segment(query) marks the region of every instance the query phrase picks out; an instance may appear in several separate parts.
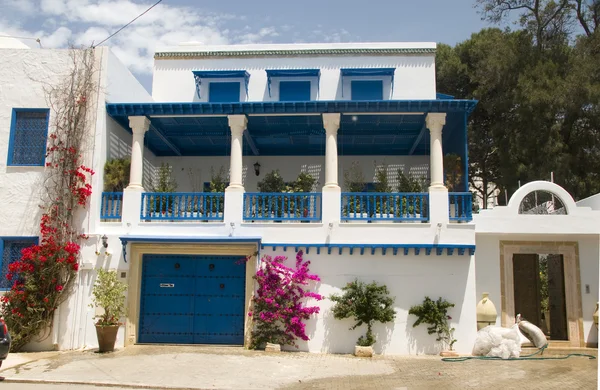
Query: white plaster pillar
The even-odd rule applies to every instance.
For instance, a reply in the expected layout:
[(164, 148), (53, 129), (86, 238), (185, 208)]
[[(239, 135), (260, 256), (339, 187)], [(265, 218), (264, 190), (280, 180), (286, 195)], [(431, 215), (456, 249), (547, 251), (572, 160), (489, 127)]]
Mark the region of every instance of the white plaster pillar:
[(227, 226), (239, 226), (243, 220), (243, 200), (244, 196), (243, 177), (243, 134), (247, 127), (247, 117), (244, 115), (228, 115), (228, 122), (231, 133), (230, 176), (229, 185), (225, 190), (224, 221)]
[(143, 172), (143, 162), (144, 138), (146, 131), (148, 131), (150, 124), (150, 120), (144, 116), (129, 116), (129, 124), (133, 133), (133, 138), (131, 156), (130, 178), (130, 182), (126, 190), (135, 190), (140, 192), (144, 191), (142, 184)]
[(326, 134), (326, 151), (325, 166), (326, 170), (325, 175), (325, 187), (332, 188), (337, 187), (339, 190), (338, 179), (338, 163), (337, 140), (337, 134), (340, 124), (341, 115), (338, 113), (327, 113), (323, 114), (323, 124)]
[(244, 191), (242, 179), (243, 167), (243, 160), (242, 156), (243, 148), (243, 134), (247, 127), (247, 117), (244, 115), (228, 115), (228, 121), (232, 137), (231, 140), (230, 171), (230, 178), (229, 185), (225, 191)]
[(446, 113), (429, 113), (426, 118), (426, 123), (427, 127), (430, 131), (430, 167), (431, 183), (429, 189), (429, 197), (430, 219), (430, 223), (449, 223), (449, 206), (448, 191), (444, 184), (443, 173), (444, 175), (442, 140), (442, 129), (446, 122)]
[(325, 184), (322, 190), (322, 223), (327, 227), (329, 223), (335, 223), (339, 222), (341, 213), (341, 189), (338, 183), (338, 164), (337, 141), (337, 133), (340, 126), (341, 115), (338, 113), (326, 113), (322, 114), (323, 120), (323, 124), (326, 134), (325, 178)]
[(144, 116), (129, 116), (129, 123), (133, 133), (132, 149), (131, 154), (130, 183), (124, 190), (123, 196), (122, 215), (122, 225), (128, 232), (139, 224), (140, 220), (141, 199), (144, 189), (142, 185), (143, 173), (144, 136), (150, 125), (150, 120)]
[(443, 163), (442, 134), (442, 129), (446, 122), (446, 113), (429, 113), (426, 118), (426, 123), (427, 127), (430, 131), (430, 161), (431, 187), (437, 188), (444, 187), (443, 170), (444, 172)]

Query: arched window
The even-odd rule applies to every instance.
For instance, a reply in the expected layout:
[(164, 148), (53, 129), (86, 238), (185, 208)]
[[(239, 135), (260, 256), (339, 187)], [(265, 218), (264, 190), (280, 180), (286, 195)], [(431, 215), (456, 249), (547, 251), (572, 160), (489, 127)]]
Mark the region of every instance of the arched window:
[(538, 190), (539, 191), (533, 191), (529, 193), (524, 197), (519, 206), (518, 214), (543, 215), (566, 215), (567, 212), (563, 202), (557, 195), (551, 192)]

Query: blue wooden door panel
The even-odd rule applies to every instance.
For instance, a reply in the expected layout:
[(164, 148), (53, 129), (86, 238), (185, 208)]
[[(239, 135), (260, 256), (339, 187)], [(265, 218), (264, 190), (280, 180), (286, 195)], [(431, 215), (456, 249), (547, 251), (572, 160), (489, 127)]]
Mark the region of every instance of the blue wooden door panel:
[(176, 256), (152, 255), (144, 255), (140, 316), (140, 329), (139, 342), (148, 343), (158, 342), (167, 343), (187, 343), (193, 332), (193, 317), (191, 313), (193, 309), (193, 291), (195, 283), (195, 264), (191, 258)]
[(180, 343), (243, 344), (245, 283), (245, 265), (238, 256), (149, 255), (144, 255), (140, 307), (140, 322), (139, 343)]
[(351, 83), (351, 100), (355, 101), (358, 100), (383, 100), (383, 82), (380, 80), (352, 80)]
[(236, 256), (211, 256), (199, 261), (197, 274), (194, 325), (194, 343), (229, 344), (243, 344), (244, 295), (245, 277), (245, 264), (240, 263), (240, 258)]

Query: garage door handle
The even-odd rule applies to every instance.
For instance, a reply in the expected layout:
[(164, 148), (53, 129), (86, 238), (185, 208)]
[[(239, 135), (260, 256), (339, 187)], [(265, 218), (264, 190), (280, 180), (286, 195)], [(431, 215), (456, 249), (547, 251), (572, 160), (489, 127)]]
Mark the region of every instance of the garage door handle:
[(173, 288), (174, 286), (174, 284), (172, 283), (160, 283), (160, 287), (163, 288)]

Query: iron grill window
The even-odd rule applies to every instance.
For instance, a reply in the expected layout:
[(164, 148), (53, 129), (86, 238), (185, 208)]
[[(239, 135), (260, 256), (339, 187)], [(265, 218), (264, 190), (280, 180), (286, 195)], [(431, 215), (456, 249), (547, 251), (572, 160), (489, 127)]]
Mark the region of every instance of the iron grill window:
[(2, 255), (2, 275), (0, 278), (0, 290), (7, 290), (11, 288), (13, 281), (9, 281), (6, 276), (8, 272), (8, 267), (11, 263), (20, 259), (21, 257), (21, 250), (30, 246), (35, 243), (31, 241), (4, 240)]
[(9, 157), (8, 165), (16, 165), (43, 166), (45, 162), (48, 124), (48, 109), (44, 110), (14, 110), (11, 132), (11, 139), (9, 149)]

